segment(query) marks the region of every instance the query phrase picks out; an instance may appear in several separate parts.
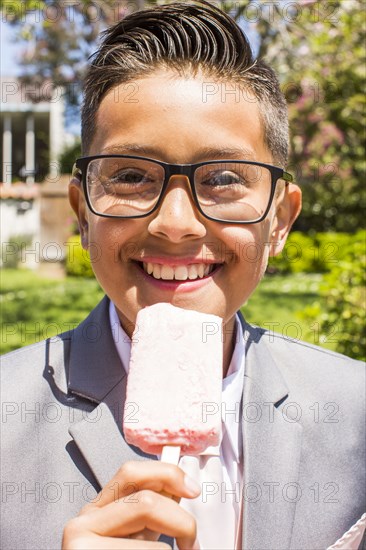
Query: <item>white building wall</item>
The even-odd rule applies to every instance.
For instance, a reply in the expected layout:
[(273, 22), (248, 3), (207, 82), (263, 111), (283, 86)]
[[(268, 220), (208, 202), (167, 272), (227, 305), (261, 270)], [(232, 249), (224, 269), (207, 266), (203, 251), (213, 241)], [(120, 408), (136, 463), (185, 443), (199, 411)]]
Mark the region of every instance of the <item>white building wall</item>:
[[(6, 262), (6, 259), (16, 252), (16, 245), (10, 242), (10, 238), (25, 237), (24, 241), (30, 239), (33, 244), (27, 244), (26, 254), (24, 255), (26, 267), (34, 269), (38, 267), (39, 259), (36, 251), (37, 245), (40, 241), (40, 200), (27, 201), (11, 199), (0, 200), (0, 224), (1, 246), (1, 257), (0, 259), (1, 265)], [(19, 207), (28, 205), (32, 206), (19, 214)]]

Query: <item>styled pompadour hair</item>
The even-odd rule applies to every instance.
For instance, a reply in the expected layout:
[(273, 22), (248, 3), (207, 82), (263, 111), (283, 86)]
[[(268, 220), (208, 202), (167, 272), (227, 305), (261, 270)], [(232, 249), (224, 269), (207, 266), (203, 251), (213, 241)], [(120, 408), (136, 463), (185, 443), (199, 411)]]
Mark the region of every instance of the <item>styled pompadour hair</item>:
[(203, 0), (197, 2), (178, 2), (156, 6), (130, 14), (103, 32), (101, 45), (92, 57), (84, 82), (84, 97), (82, 109), (82, 142), (83, 154), (87, 154), (94, 136), (96, 113), (105, 94), (117, 85), (130, 82), (162, 68), (176, 71), (178, 75), (196, 75), (198, 71), (217, 82), (235, 84), (244, 92), (250, 92), (257, 102), (262, 119), (264, 140), (276, 164), (285, 168), (288, 156), (288, 122), (286, 101), (280, 89), (279, 82), (273, 70), (262, 61), (254, 59), (248, 40), (243, 32), (233, 19), (215, 6)]

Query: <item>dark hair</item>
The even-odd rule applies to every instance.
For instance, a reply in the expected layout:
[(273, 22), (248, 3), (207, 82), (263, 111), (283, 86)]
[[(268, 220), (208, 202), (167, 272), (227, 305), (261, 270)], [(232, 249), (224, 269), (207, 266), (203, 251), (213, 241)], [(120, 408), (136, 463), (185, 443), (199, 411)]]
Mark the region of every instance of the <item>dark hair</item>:
[(195, 3), (179, 2), (156, 6), (130, 14), (116, 24), (104, 31), (101, 45), (98, 51), (94, 54), (84, 82), (84, 98), (82, 110), (82, 145), (84, 154), (88, 152), (95, 130), (95, 116), (102, 99), (109, 90), (119, 84), (150, 74), (157, 68), (173, 69), (179, 73), (196, 75), (199, 70), (204, 74), (223, 82), (235, 83), (243, 90), (250, 91), (257, 100), (262, 118), (265, 142), (272, 154), (274, 161), (282, 167), (286, 164), (288, 152), (288, 123), (286, 102), (280, 89), (278, 80), (273, 70), (260, 60), (254, 60), (249, 43), (244, 33), (232, 18), (216, 7), (203, 0)]

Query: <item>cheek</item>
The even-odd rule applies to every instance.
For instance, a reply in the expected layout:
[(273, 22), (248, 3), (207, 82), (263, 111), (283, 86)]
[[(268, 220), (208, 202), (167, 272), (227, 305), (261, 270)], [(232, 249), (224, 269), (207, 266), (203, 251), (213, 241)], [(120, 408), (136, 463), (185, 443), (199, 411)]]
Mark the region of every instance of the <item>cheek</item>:
[(269, 255), (268, 236), (268, 231), (266, 225), (260, 224), (245, 227), (236, 232), (235, 237), (231, 239), (235, 252), (235, 264), (231, 272), (229, 291), (240, 305), (245, 304), (260, 282), (266, 270)]
[(269, 255), (269, 229), (270, 225), (267, 221), (263, 223), (250, 225), (232, 230), (228, 230), (226, 236), (226, 247), (231, 251), (234, 261), (247, 270), (249, 269), (251, 273), (259, 273), (263, 274), (266, 268)]
[(103, 218), (99, 218), (90, 224), (89, 231), (88, 247), (94, 271), (101, 274), (104, 272), (108, 273), (116, 267), (121, 265), (121, 261), (128, 258), (137, 246), (137, 242), (134, 238), (135, 233), (131, 223), (123, 220), (110, 220)]

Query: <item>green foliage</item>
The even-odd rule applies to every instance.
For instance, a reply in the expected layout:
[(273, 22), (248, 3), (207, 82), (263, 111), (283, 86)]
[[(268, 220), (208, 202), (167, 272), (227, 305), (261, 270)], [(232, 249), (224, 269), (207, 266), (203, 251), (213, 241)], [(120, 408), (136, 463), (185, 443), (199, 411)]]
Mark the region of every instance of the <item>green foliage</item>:
[(46, 2), (38, 0), (21, 0), (23, 1), (15, 0), (0, 0), (0, 9), (4, 14), (8, 20), (12, 20), (17, 17), (19, 17), (23, 14), (33, 10), (39, 9), (40, 5), (44, 6)]
[(336, 344), (336, 350), (353, 358), (366, 360), (366, 330), (365, 317), (366, 295), (366, 275), (365, 271), (366, 249), (365, 232), (359, 232), (357, 240), (344, 246), (340, 261), (334, 265), (330, 272), (326, 274), (320, 287), (320, 295), (322, 302), (317, 301), (310, 307), (305, 308), (303, 315), (304, 320), (312, 321), (318, 332), (319, 341), (321, 344), (325, 334), (332, 334)]
[[(318, 345), (324, 345), (348, 356), (358, 359), (365, 359), (366, 353), (365, 309), (366, 305), (365, 274), (366, 246), (366, 230), (361, 230), (353, 235), (342, 233), (317, 233), (312, 236), (294, 232), (290, 235), (283, 253), (270, 261), (268, 272), (288, 274), (290, 282), (297, 272), (301, 278), (305, 277), (304, 273), (323, 273), (312, 301), (307, 303), (304, 301), (297, 309), (297, 315), (300, 320), (299, 328), (294, 325), (290, 328), (298, 332), (295, 337), (304, 339)], [(281, 300), (286, 292), (285, 286), (281, 296), (276, 297), (276, 307), (281, 306)], [(281, 332), (275, 325), (272, 329)], [(303, 326), (308, 327), (303, 331)], [(277, 317), (271, 319), (277, 321)]]
[(314, 268), (314, 241), (310, 236), (297, 232), (291, 232), (284, 249), (281, 254), (270, 259), (268, 269), (269, 273), (282, 273), (317, 272)]
[(323, 273), (331, 271), (341, 262), (350, 257), (353, 250), (360, 248), (365, 241), (366, 235), (366, 230), (360, 230), (354, 235), (343, 233), (327, 232), (329, 233), (317, 233), (310, 235), (294, 231), (289, 236), (283, 252), (279, 255), (269, 260), (268, 273), (299, 273), (303, 272), (312, 273)]
[(84, 250), (81, 245), (79, 235), (76, 235), (69, 238), (67, 244), (66, 272), (69, 275), (77, 277), (81, 277), (94, 278), (94, 274), (92, 269), (89, 255), (88, 251)]
[(61, 154), (59, 158), (60, 170), (62, 174), (71, 174), (74, 163), (77, 158), (81, 156), (81, 142), (79, 138), (74, 144), (65, 148)]
[(333, 15), (326, 17), (323, 10), (314, 21), (314, 12), (303, 10), (302, 16), (290, 33), (289, 57), (294, 56), (296, 61), (284, 84), (293, 90), (292, 96), (288, 93), (291, 136), (291, 149), (290, 168), (294, 173), (303, 190), (303, 211), (294, 227), (303, 231), (332, 231), (354, 232), (364, 226), (364, 212), (366, 203), (364, 150), (365, 146), (366, 100), (363, 92), (365, 85), (364, 31), (365, 11), (361, 9), (357, 1), (349, 0), (345, 2), (333, 2)]
[(2, 247), (2, 252), (0, 260), (2, 268), (11, 269), (17, 268), (21, 260), (23, 252), (27, 247), (31, 245), (32, 239), (29, 235), (17, 235), (9, 238), (9, 241), (7, 242), (5, 247)]

